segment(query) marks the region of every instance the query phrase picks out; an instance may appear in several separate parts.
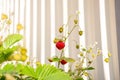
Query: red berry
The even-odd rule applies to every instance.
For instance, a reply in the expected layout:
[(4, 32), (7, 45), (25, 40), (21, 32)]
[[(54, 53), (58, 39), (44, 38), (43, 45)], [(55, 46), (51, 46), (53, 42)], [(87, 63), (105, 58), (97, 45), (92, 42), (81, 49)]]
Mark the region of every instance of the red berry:
[(60, 50), (64, 48), (65, 47), (65, 43), (63, 41), (59, 41), (56, 43), (56, 47)]
[(49, 62), (53, 62), (52, 59), (48, 59)]
[(65, 65), (67, 62), (68, 61), (62, 60), (60, 61), (62, 65)]

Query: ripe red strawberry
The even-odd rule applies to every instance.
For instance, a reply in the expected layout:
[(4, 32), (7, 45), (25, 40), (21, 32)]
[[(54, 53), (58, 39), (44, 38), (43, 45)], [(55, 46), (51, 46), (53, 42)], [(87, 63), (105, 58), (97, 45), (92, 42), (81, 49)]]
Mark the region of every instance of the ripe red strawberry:
[(65, 65), (67, 62), (68, 61), (62, 60), (59, 62), (63, 65)]
[(56, 47), (60, 50), (64, 48), (65, 47), (65, 43), (63, 41), (59, 41), (56, 43)]
[(49, 62), (53, 62), (52, 59), (48, 59)]

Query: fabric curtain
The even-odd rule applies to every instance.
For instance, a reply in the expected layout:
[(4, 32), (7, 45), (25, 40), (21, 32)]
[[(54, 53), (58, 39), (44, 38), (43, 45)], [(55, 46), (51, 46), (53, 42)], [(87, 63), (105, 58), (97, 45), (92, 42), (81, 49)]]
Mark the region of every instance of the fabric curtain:
[[(94, 42), (98, 42), (98, 47), (104, 51), (106, 53), (102, 53), (106, 55), (107, 55), (107, 50), (109, 50), (112, 54), (112, 56), (110, 60), (110, 63), (105, 63), (102, 56), (97, 59), (93, 65), (95, 66), (95, 70), (91, 72), (94, 76), (94, 80), (120, 80), (119, 75), (120, 77), (119, 70), (118, 54), (117, 43), (116, 31), (115, 10), (115, 1), (113, 0), (0, 0), (0, 11), (1, 15), (3, 13), (8, 14), (11, 18), (13, 22), (11, 26), (10, 33), (15, 33), (16, 31), (16, 23), (20, 23), (24, 25), (24, 30), (20, 32), (25, 36), (23, 40), (23, 46), (27, 47), (28, 51), (29, 59), (41, 61), (41, 63), (49, 63), (47, 59), (51, 56), (54, 56), (59, 53), (58, 49), (57, 51), (53, 42), (55, 36), (59, 35), (58, 30), (61, 25), (67, 23), (67, 20), (69, 16), (74, 14), (77, 12), (75, 11), (80, 11), (79, 20), (80, 20), (79, 24), (81, 28), (84, 32), (84, 35), (80, 38), (79, 35), (74, 35), (78, 33), (75, 30), (67, 42), (67, 46), (70, 46), (66, 49), (65, 56), (71, 57), (76, 59), (78, 52), (74, 47), (75, 46), (74, 41), (74, 39), (82, 45), (84, 46), (88, 46), (92, 44), (94, 44)], [(68, 31), (71, 30), (72, 26), (69, 26)], [(72, 23), (71, 23), (67, 25), (72, 25)], [(68, 65), (65, 67), (68, 68)], [(10, 15), (13, 14), (13, 16)]]

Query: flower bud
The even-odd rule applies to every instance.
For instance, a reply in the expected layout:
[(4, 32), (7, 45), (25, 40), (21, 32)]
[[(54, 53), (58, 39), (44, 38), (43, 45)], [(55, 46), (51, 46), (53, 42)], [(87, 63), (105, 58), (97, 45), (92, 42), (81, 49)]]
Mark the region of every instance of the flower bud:
[(22, 46), (20, 51), (21, 55), (26, 55), (27, 51), (27, 49), (23, 47)]
[(27, 57), (27, 55), (22, 55), (21, 57), (21, 61), (24, 61), (22, 62), (26, 61)]
[(20, 61), (21, 59), (21, 55), (17, 53), (18, 54), (13, 55), (13, 59), (17, 61)]
[(23, 29), (23, 25), (21, 24), (17, 24), (17, 30), (19, 31)]
[(9, 25), (13, 22), (10, 20), (10, 19), (5, 23)]
[(95, 53), (92, 53), (92, 58), (95, 58), (96, 57)]
[(83, 54), (84, 53), (80, 52), (80, 56), (83, 56)]
[(105, 58), (104, 60), (107, 64), (109, 62), (109, 58)]
[(6, 14), (2, 14), (1, 17), (2, 20), (8, 19), (8, 16)]
[(108, 56), (109, 57), (113, 56), (112, 55), (109, 51)]
[(60, 40), (56, 38), (55, 38), (53, 42), (56, 43)]

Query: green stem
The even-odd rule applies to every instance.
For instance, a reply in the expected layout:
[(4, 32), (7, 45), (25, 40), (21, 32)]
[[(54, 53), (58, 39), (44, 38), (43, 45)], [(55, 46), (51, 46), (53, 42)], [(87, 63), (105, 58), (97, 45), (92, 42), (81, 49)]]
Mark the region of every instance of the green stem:
[(72, 29), (68, 34), (69, 35), (65, 38), (65, 42), (67, 40), (70, 35), (73, 31), (78, 25), (75, 25)]
[[(60, 59), (61, 61), (62, 56), (63, 58), (64, 48), (61, 52), (59, 60)], [(58, 63), (58, 68), (60, 68), (60, 61)]]
[[(69, 33), (68, 35), (65, 39), (65, 41), (66, 41), (75, 28), (76, 27), (78, 26), (76, 24)], [(62, 56), (63, 58), (64, 48), (61, 52), (59, 60), (60, 59), (61, 61)], [(58, 63), (58, 68), (60, 68), (60, 61)]]
[[(66, 42), (66, 41), (75, 28), (76, 27), (79, 25), (74, 25), (72, 29), (65, 38), (64, 42)], [(59, 59), (61, 60), (62, 56), (63, 58), (64, 48), (61, 52)], [(70, 15), (67, 22), (68, 23), (64, 26), (67, 27), (70, 19)], [(60, 68), (60, 60), (58, 63), (58, 68)]]

